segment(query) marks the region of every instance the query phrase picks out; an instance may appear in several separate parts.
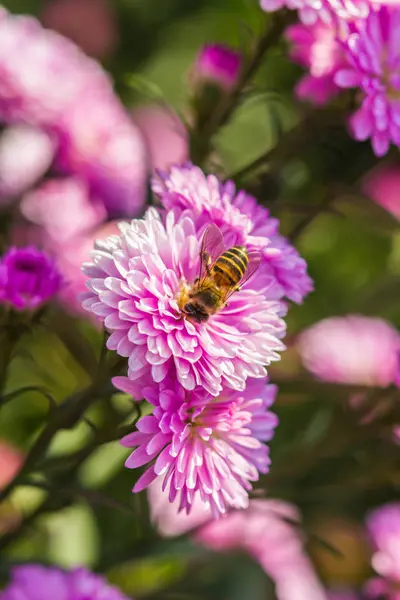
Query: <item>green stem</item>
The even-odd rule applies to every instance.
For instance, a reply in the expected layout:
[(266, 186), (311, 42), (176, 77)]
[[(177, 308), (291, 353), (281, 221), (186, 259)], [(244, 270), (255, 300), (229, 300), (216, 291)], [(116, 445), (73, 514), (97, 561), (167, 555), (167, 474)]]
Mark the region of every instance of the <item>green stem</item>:
[(326, 133), (326, 128), (337, 123), (342, 118), (343, 112), (341, 109), (334, 109), (330, 108), (321, 110), (314, 108), (309, 108), (304, 111), (297, 124), (283, 134), (278, 143), (257, 158), (226, 178), (240, 181), (260, 168), (264, 166), (277, 170), (284, 161), (298, 154), (299, 146), (303, 146), (305, 142), (309, 143), (311, 138), (314, 144), (316, 139), (320, 139)]
[(292, 14), (279, 11), (268, 19), (265, 30), (257, 40), (255, 44), (252, 52), (245, 63), (235, 86), (231, 92), (224, 95), (207, 120), (202, 127), (201, 131), (195, 130), (193, 133), (191, 143), (191, 157), (194, 162), (201, 163), (206, 159), (210, 152), (212, 139), (219, 129), (227, 123), (236, 109), (241, 99), (244, 89), (256, 73), (261, 65), (265, 55), (269, 49), (279, 42), (283, 32), (292, 19)]

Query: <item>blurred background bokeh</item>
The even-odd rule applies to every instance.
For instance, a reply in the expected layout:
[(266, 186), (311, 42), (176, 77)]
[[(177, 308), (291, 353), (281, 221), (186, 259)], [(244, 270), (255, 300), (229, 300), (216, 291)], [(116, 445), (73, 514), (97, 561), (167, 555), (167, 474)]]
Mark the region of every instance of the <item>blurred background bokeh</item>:
[[(295, 99), (293, 90), (302, 70), (287, 58), (287, 44), (282, 39), (260, 67), (255, 85), (228, 125), (218, 133), (210, 166), (221, 175), (232, 175), (279, 143), (271, 168), (241, 181), (281, 222), (282, 233), (289, 234), (306, 261), (316, 289), (302, 304), (289, 307), (287, 350), (268, 374), (279, 389), (275, 410), (281, 420), (271, 445), (272, 473), (262, 478), (256, 496), (293, 503), (301, 512), (305, 547), (310, 559), (300, 568), (288, 567), (295, 580), (286, 600), (311, 600), (325, 597), (322, 589), (357, 590), (372, 573), (370, 558), (373, 550), (364, 527), (367, 513), (374, 508), (399, 499), (400, 479), (399, 435), (394, 414), (400, 398), (387, 390), (395, 375), (373, 371), (377, 363), (388, 365), (396, 354), (376, 321), (341, 321), (322, 332), (322, 346), (329, 344), (333, 376), (320, 372), (317, 362), (322, 351), (317, 341), (300, 335), (306, 328), (326, 318), (355, 315), (385, 319), (396, 336), (400, 325), (400, 191), (400, 163), (397, 149), (378, 162), (369, 145), (351, 140), (342, 121), (318, 123), (311, 118), (303, 128), (297, 126), (307, 108)], [(274, 598), (274, 568), (263, 554), (275, 556), (288, 534), (267, 524), (262, 557), (242, 543), (227, 544), (223, 553), (210, 540), (204, 544), (190, 536), (164, 537), (151, 518), (146, 493), (131, 496), (134, 474), (121, 466), (128, 453), (116, 440), (101, 446), (81, 463), (73, 485), (60, 492), (59, 505), (24, 530), (24, 535), (1, 555), (0, 576), (5, 576), (10, 563), (31, 560), (68, 566), (83, 564), (102, 572), (134, 598), (253, 600)], [(254, 0), (8, 0), (3, 3), (10, 12), (35, 15), (45, 25), (72, 39), (109, 72), (144, 145), (146, 173), (189, 158), (188, 140), (183, 121), (189, 117), (190, 70), (202, 45), (218, 41), (244, 52), (267, 18)], [(39, 328), (19, 341), (4, 393), (28, 386), (45, 387), (56, 403), (89, 383), (102, 342), (102, 332), (67, 299), (53, 310), (51, 328)], [(106, 204), (93, 203), (89, 211), (78, 180), (64, 193), (74, 197), (74, 206), (66, 205), (62, 188), (56, 190), (58, 201), (42, 215), (47, 190), (23, 190), (22, 213), (31, 228), (28, 237), (25, 220), (13, 234), (17, 240), (36, 235), (33, 226), (51, 231), (46, 248), (62, 243), (63, 267), (76, 284), (69, 296), (82, 289), (78, 266), (87, 257), (93, 239), (112, 232), (122, 211), (111, 212)], [(49, 401), (37, 391), (28, 390), (0, 408), (0, 487), (12, 478), (49, 410)], [(49, 470), (58, 456), (74, 456), (92, 440), (91, 424), (123, 423), (132, 410), (128, 396), (116, 393), (108, 401), (89, 409), (89, 420), (57, 435), (50, 449)], [(45, 489), (20, 486), (9, 501), (0, 505), (0, 531), (11, 530), (43, 501)], [(75, 214), (85, 221), (85, 231), (65, 230)], [(6, 142), (0, 137), (0, 169), (12, 170), (2, 158)], [(147, 186), (144, 174), (141, 183), (144, 204)], [(300, 591), (306, 578), (312, 591)], [(92, 111), (89, 97), (83, 116)]]

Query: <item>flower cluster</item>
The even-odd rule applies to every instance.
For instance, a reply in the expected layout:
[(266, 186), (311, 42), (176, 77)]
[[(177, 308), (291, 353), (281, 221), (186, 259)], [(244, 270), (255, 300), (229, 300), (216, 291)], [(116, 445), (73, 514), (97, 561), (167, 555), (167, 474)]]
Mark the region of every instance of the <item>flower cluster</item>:
[(11, 582), (0, 594), (0, 600), (12, 600), (19, 598), (26, 600), (33, 600), (39, 597), (43, 600), (89, 600), (127, 600), (125, 596), (116, 588), (108, 584), (103, 577), (92, 573), (83, 568), (78, 568), (68, 572), (55, 568), (44, 567), (36, 564), (29, 564), (13, 568)]
[[(296, 2), (290, 7), (300, 9), (300, 17), (303, 22), (287, 28), (286, 37), (292, 43), (291, 58), (310, 71), (302, 79), (296, 89), (299, 98), (310, 100), (316, 104), (326, 104), (343, 89), (355, 88), (360, 106), (349, 120), (349, 129), (355, 139), (361, 141), (370, 139), (375, 155), (382, 156), (388, 152), (390, 144), (400, 146), (400, 80), (399, 76), (400, 42), (398, 31), (400, 20), (400, 9), (396, 6), (376, 6), (368, 2), (332, 2), (328, 0), (321, 2)], [(263, 7), (268, 10), (279, 8), (268, 0), (264, 0)]]
[[(145, 201), (146, 161), (145, 147), (140, 133), (114, 93), (109, 77), (99, 64), (86, 56), (70, 41), (56, 33), (45, 29), (34, 18), (13, 15), (3, 10), (0, 22), (0, 120), (5, 127), (0, 136), (0, 201), (2, 205), (22, 197), (22, 212), (28, 222), (25, 229), (15, 232), (15, 238), (25, 244), (31, 241), (38, 243), (55, 258), (63, 271), (63, 259), (72, 247), (83, 247), (85, 239), (107, 219), (125, 216), (130, 218), (142, 213)], [(66, 282), (79, 277), (79, 263), (72, 272), (64, 272)], [(46, 173), (46, 182), (40, 182)]]
[[(139, 492), (160, 475), (171, 502), (178, 496), (180, 509), (190, 513), (195, 497), (199, 497), (216, 517), (231, 507), (246, 508), (252, 483), (269, 468), (268, 442), (276, 425), (276, 418), (269, 410), (275, 395), (275, 388), (267, 384), (265, 367), (279, 358), (278, 352), (284, 348), (281, 340), (285, 331), (283, 298), (288, 297), (300, 302), (312, 286), (305, 264), (296, 251), (278, 232), (278, 222), (250, 196), (242, 192), (235, 193), (232, 183), (221, 184), (215, 176), (207, 176), (198, 168), (188, 164), (182, 167), (174, 167), (154, 180), (153, 189), (160, 199), (161, 208), (149, 208), (143, 219), (119, 224), (120, 233), (96, 244), (91, 263), (84, 264), (88, 291), (83, 298), (83, 306), (102, 321), (110, 333), (107, 346), (128, 360), (128, 377), (116, 378), (114, 384), (137, 399), (145, 398), (153, 408), (153, 414), (138, 421), (137, 430), (121, 440), (125, 446), (135, 448), (125, 465), (130, 468), (150, 465), (133, 489)], [(187, 301), (196, 294), (198, 278), (205, 264), (202, 249), (205, 231), (211, 222), (219, 228), (226, 249), (239, 246), (259, 253), (260, 265), (256, 283), (250, 278), (200, 321), (192, 318), (186, 311)], [(213, 293), (214, 277), (210, 272), (201, 284)]]

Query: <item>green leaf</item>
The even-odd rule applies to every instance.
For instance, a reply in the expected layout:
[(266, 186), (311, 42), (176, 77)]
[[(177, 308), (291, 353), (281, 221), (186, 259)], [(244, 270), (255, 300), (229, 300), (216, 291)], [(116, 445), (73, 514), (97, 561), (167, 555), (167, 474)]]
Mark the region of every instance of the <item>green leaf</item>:
[(163, 92), (159, 86), (145, 77), (141, 75), (137, 74), (130, 74), (125, 76), (125, 82), (128, 87), (140, 93), (144, 96), (153, 100), (163, 100), (164, 98)]

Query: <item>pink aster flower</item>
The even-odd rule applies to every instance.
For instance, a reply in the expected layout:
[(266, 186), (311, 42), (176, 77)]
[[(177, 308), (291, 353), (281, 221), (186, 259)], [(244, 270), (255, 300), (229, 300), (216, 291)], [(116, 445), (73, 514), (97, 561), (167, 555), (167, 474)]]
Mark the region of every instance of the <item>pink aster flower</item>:
[(320, 20), (311, 25), (306, 25), (299, 23), (291, 26), (285, 31), (285, 36), (292, 45), (290, 55), (293, 60), (309, 70), (309, 73), (302, 78), (296, 87), (296, 93), (299, 98), (309, 100), (318, 105), (322, 105), (328, 102), (339, 93), (340, 89), (334, 82), (334, 77), (337, 71), (345, 66), (344, 53), (337, 36), (337, 27), (330, 23), (325, 23)]
[(303, 362), (306, 368), (321, 380), (337, 383), (356, 385), (386, 387), (398, 381), (399, 369), (400, 335), (390, 324), (381, 319), (354, 315), (349, 315), (344, 317), (334, 317), (323, 320), (307, 329), (299, 336), (298, 347)]
[(134, 216), (141, 212), (144, 204), (146, 171), (145, 152), (141, 136), (114, 93), (108, 76), (98, 64), (84, 55), (73, 43), (54, 32), (44, 30), (36, 20), (30, 17), (16, 16), (6, 13), (0, 20), (0, 121), (7, 123), (23, 123), (39, 128), (52, 135), (57, 146), (56, 167), (67, 173), (79, 174), (89, 182), (94, 192), (101, 195), (110, 214)]
[(399, 192), (400, 186), (400, 166), (396, 165), (384, 165), (378, 167), (366, 175), (362, 183), (364, 193), (389, 212), (400, 221), (400, 196)]
[(61, 286), (61, 276), (53, 261), (45, 254), (34, 247), (18, 248), (11, 247), (0, 260), (0, 302), (10, 305), (17, 310), (32, 310), (46, 302), (58, 292)]
[(111, 586), (102, 576), (92, 573), (83, 568), (78, 568), (68, 572), (54, 567), (44, 567), (33, 563), (13, 568), (11, 581), (5, 589), (0, 592), (0, 600), (14, 600), (18, 598), (26, 600), (69, 600), (128, 600), (116, 587)]
[(19, 196), (35, 183), (41, 177), (46, 173), (52, 163), (55, 150), (54, 140), (46, 133), (39, 129), (20, 124), (6, 128), (0, 137), (0, 200), (2, 204)]
[(121, 235), (112, 237), (97, 246), (92, 254), (94, 262), (84, 265), (89, 291), (84, 298), (83, 307), (97, 315), (111, 333), (107, 347), (129, 358), (129, 378), (136, 380), (150, 369), (155, 382), (163, 381), (170, 371), (185, 389), (192, 390), (199, 384), (212, 394), (218, 394), (224, 386), (244, 390), (246, 377), (265, 377), (264, 366), (279, 358), (277, 351), (284, 349), (280, 339), (285, 331), (284, 322), (279, 318), (280, 302), (266, 300), (262, 291), (251, 290), (245, 285), (231, 296), (227, 305), (203, 323), (194, 323), (183, 313), (183, 304), (188, 288), (199, 275), (201, 240), (189, 210), (179, 216), (170, 210), (163, 224), (157, 211), (149, 208), (144, 219), (120, 224)]
[(400, 146), (400, 79), (399, 72), (400, 50), (400, 39), (398, 34), (400, 23), (400, 9), (394, 8), (381, 7), (379, 11), (372, 11), (366, 20), (357, 22), (354, 26), (355, 30), (347, 39), (343, 45), (348, 66), (336, 73), (335, 82), (338, 86), (345, 88), (360, 88), (362, 95), (362, 102), (360, 107), (350, 120), (350, 125), (354, 138), (362, 141), (370, 138), (374, 152), (378, 157), (386, 154), (391, 143)]
[(262, 263), (252, 284), (258, 287), (264, 286), (269, 297), (280, 299), (285, 296), (295, 302), (301, 303), (303, 299), (313, 288), (312, 281), (308, 275), (306, 261), (299, 256), (297, 251), (279, 232), (279, 221), (271, 217), (268, 210), (259, 205), (254, 197), (242, 191), (236, 192), (233, 182), (229, 181), (223, 184), (213, 175), (206, 176), (200, 168), (190, 164), (180, 167), (173, 167), (168, 174), (161, 174), (153, 180), (153, 191), (158, 195), (165, 209), (189, 209), (195, 217), (196, 230), (202, 233), (207, 225), (211, 222), (215, 223), (221, 230), (228, 246), (243, 244), (250, 248), (256, 248), (262, 252)]
[(214, 517), (224, 513), (230, 508), (246, 508), (248, 504), (248, 494), (252, 487), (251, 482), (257, 481), (260, 473), (268, 472), (270, 463), (268, 446), (264, 443), (272, 439), (278, 418), (269, 410), (275, 399), (276, 387), (266, 384), (266, 379), (249, 379), (243, 392), (224, 389), (219, 396), (213, 397), (201, 387), (189, 392), (183, 388), (173, 379), (168, 378), (157, 389), (154, 385), (143, 389), (143, 397), (154, 406), (152, 415), (143, 417), (137, 423), (137, 430), (121, 439), (123, 446), (136, 448), (124, 465), (130, 468), (136, 468), (151, 462), (151, 466), (144, 473), (133, 488), (134, 492), (141, 491), (159, 476), (163, 477), (163, 490), (167, 489), (170, 503), (178, 497), (179, 509), (190, 513), (195, 497), (199, 497), (211, 510)]
[(233, 88), (238, 79), (242, 63), (242, 57), (240, 53), (222, 44), (207, 44), (201, 50), (198, 55), (192, 71), (192, 82), (195, 87), (209, 83), (214, 84), (228, 91)]

